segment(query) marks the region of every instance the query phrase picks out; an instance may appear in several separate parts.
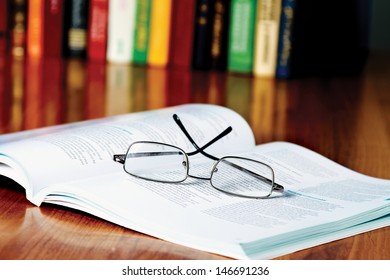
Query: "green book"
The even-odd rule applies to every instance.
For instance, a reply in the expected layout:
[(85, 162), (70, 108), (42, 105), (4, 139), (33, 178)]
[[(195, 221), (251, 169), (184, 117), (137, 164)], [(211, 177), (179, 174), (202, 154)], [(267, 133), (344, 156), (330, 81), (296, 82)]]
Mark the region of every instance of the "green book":
[(231, 21), (229, 33), (228, 60), (228, 70), (234, 72), (251, 73), (253, 68), (254, 35), (256, 14), (256, 4), (257, 0), (232, 0), (231, 15)]
[(136, 5), (135, 31), (134, 34), (134, 45), (133, 62), (137, 64), (146, 64), (147, 62), (148, 43), (149, 39), (150, 19), (151, 4), (151, 0), (137, 0)]

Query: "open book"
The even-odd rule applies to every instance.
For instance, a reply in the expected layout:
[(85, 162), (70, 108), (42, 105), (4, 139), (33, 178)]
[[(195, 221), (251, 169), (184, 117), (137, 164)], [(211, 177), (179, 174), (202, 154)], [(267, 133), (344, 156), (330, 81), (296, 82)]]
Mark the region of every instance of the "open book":
[[(146, 234), (191, 247), (239, 259), (271, 258), (374, 229), (390, 225), (390, 180), (377, 179), (357, 173), (305, 148), (287, 142), (274, 142), (256, 146), (253, 134), (249, 126), (241, 116), (227, 108), (202, 104), (190, 104), (153, 111), (143, 112), (39, 129), (0, 136), (0, 174), (9, 177), (25, 188), (27, 197), (33, 204), (52, 203), (80, 210), (117, 224)], [(284, 186), (285, 191), (265, 199), (242, 198), (226, 194), (213, 188), (208, 181), (191, 178), (181, 183), (160, 183), (137, 178), (126, 173), (122, 165), (112, 160), (114, 154), (124, 154), (131, 142), (143, 140), (162, 142), (177, 146), (189, 152), (195, 149), (172, 119), (173, 114), (178, 114), (195, 141), (201, 147), (230, 125), (233, 131), (206, 149), (207, 153), (218, 156), (237, 155), (255, 159), (271, 166), (275, 173), (275, 182)], [(194, 173), (210, 165), (210, 159), (199, 155), (190, 161), (190, 172)]]

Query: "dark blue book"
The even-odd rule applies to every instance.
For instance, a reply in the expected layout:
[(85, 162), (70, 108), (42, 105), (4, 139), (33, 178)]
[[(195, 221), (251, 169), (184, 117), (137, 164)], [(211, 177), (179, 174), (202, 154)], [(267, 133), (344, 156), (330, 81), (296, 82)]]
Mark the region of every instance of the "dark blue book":
[(292, 29), (294, 21), (295, 8), (296, 0), (282, 0), (282, 5), (280, 21), (280, 27), (278, 45), (278, 51), (276, 71), (276, 76), (280, 78), (287, 78), (291, 76), (291, 71), (290, 67), (291, 63), (291, 57), (292, 35), (293, 37)]
[(347, 0), (341, 1), (333, 0), (323, 1), (300, 0), (283, 0), (281, 17), (276, 76), (280, 78), (291, 78), (309, 76), (329, 76), (352, 75), (359, 74), (365, 63), (367, 52), (368, 29), (370, 12), (370, 0)]

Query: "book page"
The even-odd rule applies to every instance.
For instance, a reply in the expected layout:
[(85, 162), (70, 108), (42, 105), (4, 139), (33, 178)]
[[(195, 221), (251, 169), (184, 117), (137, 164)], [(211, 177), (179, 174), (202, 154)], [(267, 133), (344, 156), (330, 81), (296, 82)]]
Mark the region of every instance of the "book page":
[[(138, 179), (119, 171), (113, 176), (104, 176), (55, 187), (45, 201), (75, 207), (129, 228), (177, 243), (237, 258), (268, 258), (294, 251), (390, 224), (390, 219), (379, 220), (390, 213), (390, 181), (370, 177), (354, 172), (302, 147), (288, 143), (276, 142), (258, 146), (250, 152), (241, 155), (266, 162), (274, 168), (276, 181), (285, 187), (285, 192), (281, 194), (276, 193), (267, 199), (249, 199), (228, 195), (213, 188), (208, 181), (191, 179), (179, 184), (165, 184)], [(196, 175), (197, 168), (190, 169), (191, 174)]]
[(227, 108), (211, 105), (191, 104), (153, 111), (137, 113), (104, 119), (30, 131), (0, 137), (0, 163), (3, 157), (18, 163), (29, 178), (34, 189), (28, 198), (32, 200), (32, 196), (48, 185), (103, 174), (107, 174), (122, 169), (121, 165), (113, 161), (113, 154), (124, 154), (132, 142), (142, 140), (162, 142), (177, 146), (188, 152), (194, 151), (194, 148), (174, 121), (172, 117), (175, 112), (180, 117), (184, 125), (199, 146), (204, 145), (229, 126), (233, 127), (233, 131), (208, 148), (207, 152), (214, 154), (222, 153), (226, 150), (233, 150), (240, 151), (253, 148), (254, 144), (254, 138), (249, 126), (242, 117)]

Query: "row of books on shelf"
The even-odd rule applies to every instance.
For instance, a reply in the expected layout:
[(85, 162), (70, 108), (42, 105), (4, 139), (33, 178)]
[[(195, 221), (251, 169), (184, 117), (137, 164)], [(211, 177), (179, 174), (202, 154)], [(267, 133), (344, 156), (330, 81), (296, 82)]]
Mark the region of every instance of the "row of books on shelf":
[(154, 67), (166, 67), (170, 66), (206, 70), (212, 69), (281, 78), (286, 78), (308, 74), (341, 73), (349, 73), (359, 71), (364, 63), (367, 47), (370, 0), (329, 1), (325, 4), (319, 1), (301, 0), (73, 0), (69, 1), (55, 0), (6, 0), (1, 2), (0, 15), (0, 35), (7, 39), (14, 55), (26, 55), (30, 57), (82, 57), (92, 61), (146, 65)]

